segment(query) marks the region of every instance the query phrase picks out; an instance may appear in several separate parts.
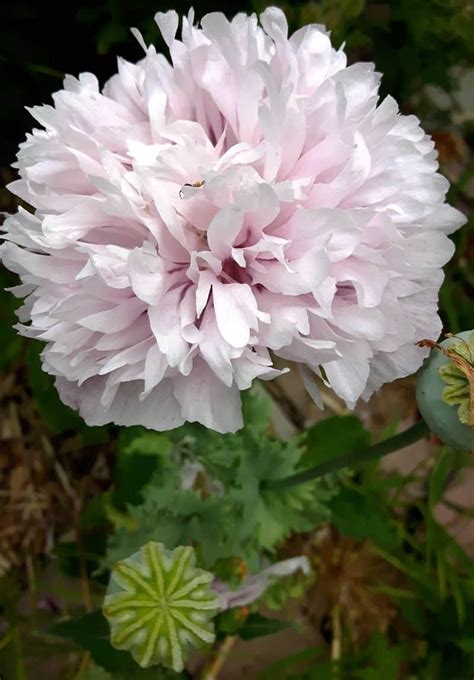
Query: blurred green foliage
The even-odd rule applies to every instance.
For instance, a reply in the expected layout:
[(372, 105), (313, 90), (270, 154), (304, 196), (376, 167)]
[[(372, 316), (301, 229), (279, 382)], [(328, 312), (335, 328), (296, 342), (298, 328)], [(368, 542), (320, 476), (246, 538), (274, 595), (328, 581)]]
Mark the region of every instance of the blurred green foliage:
[[(120, 440), (117, 452), (117, 485), (113, 500), (128, 501), (129, 522), (121, 516), (110, 540), (106, 560), (107, 567), (133, 553), (148, 540), (161, 540), (171, 549), (179, 545), (194, 544), (204, 568), (225, 571), (225, 560), (241, 559), (253, 570), (257, 570), (262, 558), (262, 551), (273, 553), (279, 544), (294, 531), (306, 531), (329, 519), (327, 504), (337, 492), (336, 478), (325, 478), (279, 491), (265, 489), (265, 483), (291, 474), (299, 469), (306, 450), (299, 437), (286, 442), (267, 436), (268, 417), (262, 417), (267, 411), (264, 400), (247, 394), (245, 402), (252, 404), (244, 428), (236, 434), (223, 436), (197, 425), (186, 425), (166, 436), (133, 427), (134, 435), (128, 432), (125, 439)], [(129, 476), (120, 476), (124, 458), (129, 461), (132, 456), (136, 471), (140, 468), (136, 457), (146, 455), (151, 460), (150, 451), (154, 451), (155, 471), (141, 489), (141, 502), (136, 503), (138, 489), (135, 483), (129, 484)], [(348, 442), (353, 434), (348, 430)]]

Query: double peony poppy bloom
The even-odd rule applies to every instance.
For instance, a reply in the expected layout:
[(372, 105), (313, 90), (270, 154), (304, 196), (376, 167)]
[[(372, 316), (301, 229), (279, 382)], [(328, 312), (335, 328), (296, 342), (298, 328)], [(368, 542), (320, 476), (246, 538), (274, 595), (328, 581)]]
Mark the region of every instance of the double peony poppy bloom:
[(307, 388), (317, 398), (314, 374), (321, 376), (348, 405), (369, 396), (385, 382), (416, 372), (427, 352), (414, 344), (423, 337), (437, 338), (442, 327), (436, 309), (443, 269), (454, 249), (447, 235), (463, 224), (462, 214), (444, 203), (448, 182), (438, 174), (435, 147), (414, 116), (402, 116), (393, 98), (378, 99), (379, 76), (371, 64), (348, 65), (343, 51), (334, 49), (323, 26), (306, 26), (288, 38), (284, 13), (271, 7), (258, 18), (239, 14), (230, 22), (220, 13), (208, 14), (195, 28), (192, 11), (182, 22), (182, 39), (177, 41), (178, 15), (173, 11), (155, 16), (171, 55), (171, 63), (137, 34), (146, 56), (135, 65), (119, 59), (118, 72), (101, 89), (93, 74), (65, 78), (64, 89), (53, 95), (54, 104), (32, 108), (31, 113), (44, 129), (35, 129), (20, 147), (17, 166), (20, 176), (9, 188), (35, 209), (31, 212), (21, 209), (3, 224), (2, 262), (23, 280), (13, 293), (27, 299), (20, 311), (19, 332), (44, 341), (43, 369), (54, 376), (62, 400), (77, 410), (89, 424), (140, 424), (162, 431), (192, 420), (224, 433), (242, 426), (240, 395), (256, 378), (273, 379), (281, 373), (272, 366), (272, 354), (299, 364)]

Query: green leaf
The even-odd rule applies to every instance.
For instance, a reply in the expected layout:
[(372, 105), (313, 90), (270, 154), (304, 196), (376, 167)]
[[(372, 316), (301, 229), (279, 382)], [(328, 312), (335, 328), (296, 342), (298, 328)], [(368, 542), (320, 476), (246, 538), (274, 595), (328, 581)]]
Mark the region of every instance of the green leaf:
[(122, 428), (120, 434), (118, 442), (118, 447), (119, 455), (128, 456), (133, 456), (137, 454), (150, 456), (159, 458), (168, 452), (172, 444), (169, 438), (163, 434), (158, 432), (152, 431), (142, 427), (131, 427), (127, 428)]
[(370, 434), (364, 427), (359, 418), (353, 415), (345, 416), (332, 416), (317, 423), (308, 429), (306, 434), (307, 440), (307, 449), (301, 461), (303, 466), (310, 467), (332, 459), (344, 454), (366, 449), (370, 444)]
[(84, 676), (81, 676), (80, 680), (179, 680), (189, 678), (188, 673), (177, 673), (162, 667), (156, 667), (152, 669), (142, 669), (137, 665), (133, 668), (127, 670), (123, 672), (119, 671), (111, 674), (96, 664), (92, 662), (86, 672)]
[(469, 638), (471, 639), (462, 639), (457, 641), (457, 646), (461, 649), (466, 653), (470, 653), (474, 654), (474, 638)]
[(71, 640), (80, 648), (91, 653), (92, 659), (105, 670), (111, 672), (130, 670), (135, 670), (136, 666), (129, 654), (124, 651), (119, 651), (113, 648), (110, 642), (110, 628), (108, 623), (101, 611), (96, 611), (79, 618), (56, 624), (51, 628), (51, 633)]
[(370, 666), (366, 668), (354, 672), (353, 677), (359, 680), (379, 680), (382, 678), (385, 680), (399, 680), (400, 676), (400, 665), (406, 655), (404, 648), (397, 646), (391, 646), (388, 639), (385, 635), (377, 633), (373, 636), (364, 652), (368, 657)]
[(290, 623), (284, 621), (268, 618), (258, 613), (251, 613), (245, 620), (243, 626), (238, 629), (238, 635), (244, 640), (248, 640), (269, 635), (274, 634), (291, 627)]
[(255, 388), (242, 393), (242, 409), (243, 421), (246, 427), (252, 427), (257, 431), (263, 433), (267, 431), (269, 424), (271, 405), (270, 399), (262, 394), (256, 394)]
[[(0, 355), (0, 371), (2, 371), (13, 361), (19, 356), (23, 345), (23, 340), (13, 328), (10, 321), (5, 321), (0, 317), (0, 346), (2, 349)], [(0, 305), (3, 301), (3, 298), (0, 298)]]
[(432, 620), (432, 624), (430, 627), (430, 634), (436, 644), (446, 644), (448, 641), (454, 644), (458, 644), (460, 640), (474, 638), (474, 608), (471, 603), (466, 611), (466, 615), (462, 623), (460, 622), (456, 605), (454, 598), (448, 598)]
[[(291, 677), (296, 677), (287, 675), (292, 666), (296, 666), (314, 661), (315, 657), (320, 657), (325, 654), (325, 650), (321, 647), (312, 647), (285, 657), (273, 663), (269, 666), (258, 676), (258, 680), (286, 680)], [(329, 663), (328, 670), (333, 674), (328, 676), (329, 679), (337, 677), (334, 672), (334, 665)]]
[(114, 680), (112, 675), (96, 664), (92, 662), (87, 669), (84, 676), (83, 680)]
[[(330, 476), (283, 490), (270, 489), (266, 483), (297, 472), (304, 450), (298, 437), (287, 442), (275, 439), (267, 433), (268, 402), (249, 391), (244, 396), (244, 406), (251, 415), (242, 430), (234, 434), (220, 435), (200, 426), (186, 425), (164, 435), (148, 432), (143, 428), (127, 428), (120, 436), (117, 472), (117, 498), (126, 503), (138, 501), (128, 512), (137, 530), (131, 532), (120, 529), (111, 536), (105, 564), (109, 566), (131, 553), (150, 540), (162, 542), (171, 548), (181, 545), (195, 545), (203, 567), (214, 570), (217, 561), (238, 558), (243, 560), (249, 570), (258, 570), (261, 564), (262, 548), (272, 553), (280, 541), (295, 531), (308, 531), (329, 518), (328, 501), (340, 490), (337, 478)], [(197, 476), (193, 488), (183, 488), (182, 470), (185, 465), (196, 466)], [(150, 460), (157, 461), (157, 468), (150, 475)], [(167, 438), (172, 443), (168, 450)], [(135, 470), (138, 463), (143, 469)]]
[(19, 302), (12, 294), (4, 289), (14, 285), (19, 281), (8, 272), (2, 269), (0, 272), (0, 345), (1, 349), (0, 356), (0, 371), (4, 370), (10, 363), (18, 357), (22, 349), (24, 340), (13, 327), (17, 320), (15, 313), (16, 308), (19, 306)]
[(425, 636), (428, 626), (427, 617), (422, 605), (420, 602), (416, 602), (404, 600), (398, 603), (399, 608), (402, 613), (403, 617), (408, 623), (415, 633), (420, 636)]
[(58, 434), (65, 431), (82, 429), (85, 425), (81, 418), (74, 411), (64, 404), (61, 401), (54, 385), (54, 378), (43, 371), (41, 364), (40, 354), (43, 348), (42, 343), (35, 341), (30, 341), (27, 354), (27, 362), (30, 386), (38, 409), (43, 420), (54, 434)]
[(454, 466), (454, 452), (448, 448), (444, 448), (441, 453), (430, 476), (429, 481), (428, 491), (429, 507), (432, 508), (440, 501), (444, 493), (449, 474)]
[(171, 441), (161, 433), (149, 431), (142, 427), (122, 428), (117, 444), (117, 453), (115, 475), (115, 490), (113, 496), (113, 500), (116, 505), (122, 507), (126, 504), (137, 505), (142, 501), (142, 490), (162, 464), (164, 455), (171, 449)]
[(373, 494), (369, 495), (362, 489), (358, 490), (345, 487), (330, 501), (331, 519), (341, 534), (347, 536), (361, 540), (369, 539), (382, 548), (388, 551), (394, 550), (398, 546), (400, 541), (395, 520), (386, 503)]

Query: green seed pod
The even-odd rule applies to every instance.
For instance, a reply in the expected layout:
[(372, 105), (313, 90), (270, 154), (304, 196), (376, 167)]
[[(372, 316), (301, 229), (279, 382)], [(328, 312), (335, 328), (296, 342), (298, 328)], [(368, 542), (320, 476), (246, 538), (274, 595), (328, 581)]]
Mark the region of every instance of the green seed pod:
[(220, 609), (220, 597), (208, 587), (214, 578), (214, 574), (195, 567), (195, 554), (193, 548), (181, 546), (169, 552), (162, 543), (149, 542), (129, 558), (117, 562), (113, 569), (104, 604), (103, 611), (111, 626), (111, 643), (117, 649), (130, 651), (136, 662), (144, 668), (159, 664), (172, 668), (176, 672), (183, 670), (190, 646), (196, 647), (212, 643), (215, 638), (212, 619)]
[(417, 401), (419, 409), (425, 421), (434, 434), (454, 449), (468, 451), (474, 450), (474, 331), (466, 331), (445, 340), (441, 344), (431, 343), (432, 351), (417, 375)]

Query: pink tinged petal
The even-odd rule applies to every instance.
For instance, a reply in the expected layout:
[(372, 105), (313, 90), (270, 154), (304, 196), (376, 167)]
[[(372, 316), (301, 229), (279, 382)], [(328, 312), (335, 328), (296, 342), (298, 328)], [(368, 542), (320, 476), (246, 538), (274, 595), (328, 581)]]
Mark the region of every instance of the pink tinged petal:
[(315, 183), (312, 187), (309, 193), (309, 197), (307, 203), (307, 207), (316, 209), (321, 208), (335, 208), (339, 206), (346, 195), (346, 190), (341, 188), (336, 187), (329, 184), (319, 183)]
[[(208, 173), (205, 185), (201, 189), (200, 195), (207, 201), (209, 207), (214, 207), (214, 212), (209, 220), (210, 222), (220, 209), (232, 202), (232, 191), (229, 183), (224, 174), (218, 174)], [(207, 230), (208, 225), (204, 228)], [(216, 171), (216, 167), (214, 164), (214, 168)]]
[(209, 247), (213, 254), (221, 258), (225, 258), (230, 255), (232, 246), (234, 242), (237, 238), (243, 226), (244, 214), (231, 205), (222, 208), (209, 225), (207, 232), (207, 239)]
[(130, 426), (139, 424), (154, 430), (168, 430), (179, 426), (185, 422), (173, 393), (173, 386), (170, 379), (163, 380), (144, 400), (140, 400), (141, 381), (121, 384), (110, 406), (104, 407), (100, 402), (104, 387), (104, 377), (89, 379), (79, 390), (75, 384), (61, 378), (57, 378), (56, 385), (64, 403), (79, 411), (86, 423), (92, 426), (97, 425), (102, 425), (112, 422), (118, 425)]
[(184, 361), (189, 349), (189, 345), (184, 339), (181, 331), (178, 307), (181, 295), (180, 290), (176, 289), (166, 294), (158, 306), (149, 306), (148, 312), (151, 328), (156, 339), (159, 348), (166, 356), (170, 366), (173, 367), (179, 366), (182, 361)]
[[(421, 272), (428, 271), (436, 271), (447, 263), (451, 258), (454, 252), (454, 243), (442, 233), (438, 232), (426, 233), (417, 234), (406, 239), (404, 246), (404, 251), (406, 247), (405, 258), (413, 269)], [(412, 276), (416, 279), (418, 277)]]
[(217, 282), (212, 285), (214, 307), (218, 329), (223, 338), (233, 347), (239, 348), (248, 344), (250, 337), (250, 329), (257, 329), (257, 304), (251, 288), (246, 284), (224, 284)]
[(346, 190), (348, 194), (354, 193), (358, 188), (363, 186), (364, 183), (369, 177), (371, 169), (371, 156), (365, 140), (362, 134), (357, 129), (354, 133), (354, 143), (352, 155), (342, 171), (333, 181), (332, 184), (335, 188), (341, 188)]
[(178, 28), (179, 20), (178, 14), (174, 10), (170, 10), (164, 13), (160, 12), (156, 13), (155, 20), (160, 30), (164, 40), (168, 47), (171, 48)]
[(207, 195), (202, 191), (203, 187), (190, 187), (182, 186), (177, 193), (179, 202), (175, 204), (176, 209), (179, 213), (189, 224), (194, 226), (198, 230), (204, 232), (207, 230), (209, 225), (218, 214), (218, 208), (208, 200)]
[(244, 268), (246, 267), (245, 251), (243, 249), (233, 248), (231, 250), (231, 255), (233, 260), (240, 266)]
[(456, 209), (451, 206), (445, 204), (443, 205), (437, 205), (434, 209), (432, 213), (428, 215), (424, 221), (427, 228), (440, 230), (446, 234), (451, 234), (465, 224), (467, 220), (466, 216)]
[(331, 276), (328, 276), (313, 293), (315, 299), (319, 305), (323, 316), (327, 318), (332, 318), (332, 306), (337, 290), (337, 284), (336, 279)]
[(232, 362), (234, 370), (235, 380), (239, 390), (245, 390), (250, 388), (256, 378), (263, 380), (272, 380), (288, 372), (288, 368), (279, 369), (273, 368), (271, 359), (267, 353), (263, 355), (253, 351), (246, 349), (243, 354)]
[[(337, 356), (341, 356), (341, 352), (337, 349), (336, 342), (332, 340), (324, 340), (314, 339), (310, 337), (298, 337), (293, 342), (293, 347), (298, 346), (298, 351), (302, 352), (300, 360), (314, 366), (314, 364), (325, 360), (329, 357)], [(280, 352), (280, 356), (284, 356), (281, 351)]]
[[(306, 121), (304, 113), (300, 111), (294, 105), (288, 108), (286, 118), (283, 125), (281, 133), (282, 143), (282, 150), (280, 166), (278, 172), (278, 179), (284, 179), (292, 175), (295, 164), (300, 157), (303, 149), (306, 137)], [(291, 144), (286, 141), (291, 136)]]
[(303, 178), (288, 179), (273, 186), (277, 195), (280, 202), (292, 204), (295, 200), (303, 201), (307, 200), (313, 183), (311, 177), (301, 177)]
[(349, 159), (350, 147), (335, 135), (329, 135), (323, 140), (302, 155), (297, 162), (291, 174), (291, 178), (302, 177), (312, 177), (317, 180), (327, 171), (343, 164)]
[(276, 41), (286, 41), (288, 37), (288, 25), (285, 14), (280, 8), (274, 7), (267, 7), (260, 15), (260, 22), (266, 33)]
[(174, 394), (179, 404), (181, 413), (184, 419), (190, 422), (199, 422), (205, 426), (221, 433), (234, 432), (242, 427), (242, 421), (240, 395), (237, 386), (227, 387), (220, 381), (203, 361), (196, 361), (190, 374), (187, 378), (180, 375), (173, 378)]
[(325, 363), (323, 365), (324, 370), (331, 387), (336, 393), (340, 397), (347, 403), (349, 407), (353, 407), (365, 388), (369, 374), (369, 358), (361, 353), (360, 355), (350, 356), (346, 359), (341, 359)]
[(41, 339), (56, 341), (53, 347), (54, 351), (62, 353), (66, 356), (73, 354), (83, 347), (91, 344), (90, 342), (94, 336), (94, 332), (81, 328), (76, 328), (76, 330), (66, 332), (67, 324), (56, 324), (60, 332), (55, 338), (54, 328), (48, 335), (48, 332), (42, 334)]
[(259, 334), (261, 343), (272, 349), (278, 349), (286, 345), (290, 344), (294, 336), (300, 334), (309, 334), (310, 328), (307, 309), (304, 303), (296, 298), (289, 298), (282, 296), (273, 294), (266, 291), (259, 294), (257, 300), (260, 309), (266, 311), (270, 317), (270, 323), (260, 329)]
[(164, 293), (166, 288), (165, 269), (162, 261), (152, 246), (149, 244), (140, 248), (136, 248), (129, 253), (128, 260), (128, 268), (132, 290), (143, 302), (156, 306)]
[(196, 323), (197, 319), (196, 298), (194, 287), (190, 286), (186, 291), (179, 306), (179, 311), (181, 327), (181, 331), (184, 339), (191, 344), (200, 342), (203, 337), (202, 331), (197, 328)]
[(54, 314), (56, 318), (65, 321), (75, 322), (80, 318), (88, 313), (110, 310), (111, 301), (102, 299), (87, 295), (80, 291), (63, 297), (59, 299), (54, 308)]
[(385, 318), (382, 312), (375, 308), (364, 308), (353, 305), (341, 305), (334, 305), (333, 312), (334, 324), (343, 331), (353, 336), (370, 340), (378, 340), (384, 337), (386, 329)]
[(215, 274), (209, 270), (205, 270), (200, 273), (196, 287), (196, 313), (198, 318), (200, 317), (208, 302), (212, 285), (216, 280)]
[(361, 307), (375, 307), (381, 302), (383, 294), (389, 280), (389, 275), (387, 271), (383, 271), (377, 266), (352, 257), (335, 264), (331, 268), (331, 273), (338, 282), (351, 281), (356, 291), (358, 303)]
[(148, 350), (146, 354), (144, 372), (144, 389), (140, 396), (140, 399), (144, 399), (162, 380), (165, 376), (169, 366), (167, 359), (165, 354), (161, 352), (157, 345), (153, 344)]
[(320, 389), (316, 381), (314, 372), (311, 369), (311, 368), (304, 364), (299, 364), (298, 369), (300, 374), (305, 388), (312, 399), (317, 406), (320, 410), (324, 410), (324, 403), (323, 403)]
[(81, 267), (81, 262), (73, 259), (67, 259), (67, 253), (64, 257), (53, 255), (41, 255), (27, 251), (12, 243), (4, 243), (0, 248), (0, 258), (7, 268), (23, 277), (25, 282), (29, 283), (28, 278), (33, 277), (59, 284), (72, 284), (77, 274)]
[(199, 344), (199, 349), (203, 358), (219, 380), (221, 380), (226, 387), (231, 387), (233, 380), (233, 369), (231, 361), (231, 349), (228, 343), (225, 342), (218, 330), (214, 316), (211, 311), (207, 311), (203, 318), (201, 326), (202, 334), (202, 338)]
[(129, 287), (130, 283), (128, 274), (127, 263), (128, 250), (115, 246), (104, 246), (106, 247), (94, 249), (97, 252), (90, 252), (90, 260), (84, 268), (75, 279), (85, 278), (89, 276), (92, 268), (92, 273), (97, 273), (106, 284), (112, 288), (124, 289)]
[(222, 12), (211, 12), (204, 16), (201, 21), (201, 25), (204, 31), (205, 36), (213, 42), (219, 49), (224, 58), (234, 71), (238, 73), (242, 68), (241, 59), (241, 55), (235, 34), (232, 30), (231, 24)]
[[(143, 364), (144, 357), (150, 346), (154, 343), (154, 339), (150, 338), (136, 345), (135, 345), (113, 355), (105, 361), (98, 371), (98, 375), (104, 375), (122, 367), (140, 363)], [(98, 364), (102, 363), (100, 360)]]
[(186, 252), (187, 242), (187, 234), (185, 228), (185, 222), (181, 216), (177, 212), (174, 206), (169, 202), (168, 193), (163, 186), (159, 187), (155, 186), (152, 191), (153, 201), (159, 215), (166, 226), (170, 234), (183, 248)]
[(287, 249), (288, 256), (297, 257), (317, 244), (326, 248), (331, 262), (342, 260), (351, 255), (363, 237), (363, 224), (368, 222), (373, 213), (365, 211), (358, 211), (349, 212), (338, 209), (318, 208), (316, 209), (298, 209), (288, 223), (277, 230), (277, 234), (291, 239), (291, 246)]
[(135, 298), (131, 298), (107, 311), (100, 312), (80, 318), (77, 322), (82, 326), (91, 330), (102, 332), (106, 334), (119, 332), (124, 330), (133, 324), (145, 311), (146, 307), (142, 301)]
[(146, 339), (151, 336), (150, 326), (147, 317), (143, 315), (127, 328), (116, 333), (105, 334), (100, 337), (94, 345), (97, 350), (102, 351), (114, 351), (122, 349), (138, 343)]
[[(280, 264), (284, 266), (287, 271), (292, 271), (285, 258), (285, 251), (291, 241), (273, 236), (268, 236), (264, 234), (257, 243), (251, 246), (244, 246), (240, 252), (235, 249), (238, 254), (238, 259), (236, 261), (243, 259), (244, 255), (257, 256), (259, 261), (276, 259)], [(252, 262), (253, 267), (257, 266), (256, 257), (251, 257), (247, 259)], [(265, 267), (263, 262), (260, 271), (264, 271)], [(245, 259), (243, 266), (245, 266)]]
[(189, 262), (189, 252), (170, 232), (164, 224), (157, 227), (157, 235), (156, 237), (159, 244), (160, 255), (166, 260), (177, 263), (185, 263)]
[(105, 408), (109, 408), (114, 400), (120, 387), (123, 376), (126, 382), (127, 368), (122, 368), (107, 376), (102, 394), (100, 398), (100, 405)]
[[(65, 211), (58, 215), (46, 215), (43, 221), (43, 230), (45, 234), (54, 246), (60, 247), (84, 237), (90, 232), (95, 229), (108, 226), (115, 220), (105, 212), (105, 203), (103, 198), (91, 197), (79, 199), (75, 206)], [(118, 219), (119, 224), (123, 224), (123, 220)]]
[[(244, 208), (246, 212), (246, 223), (250, 228), (252, 234), (260, 235), (261, 231), (277, 217), (280, 211), (280, 204), (275, 190), (268, 184), (261, 182), (256, 186), (251, 186), (247, 192), (248, 201), (248, 205)], [(235, 202), (239, 203), (239, 197), (238, 195)]]
[(259, 145), (253, 148), (250, 144), (244, 143), (240, 143), (234, 145), (224, 153), (216, 163), (215, 166), (215, 171), (220, 171), (232, 165), (249, 165), (261, 159), (264, 154), (264, 145)]
[(282, 293), (289, 295), (300, 295), (313, 292), (325, 279), (329, 271), (329, 260), (325, 250), (315, 249), (309, 251), (299, 259), (289, 262), (291, 272), (277, 262), (270, 262), (266, 264), (264, 272), (254, 271), (253, 276), (254, 283), (260, 283), (271, 292)]
[[(27, 248), (32, 248), (46, 252), (50, 250), (42, 231), (42, 223), (40, 219), (28, 212), (20, 206), (16, 214), (7, 216), (0, 228), (1, 238)], [(11, 190), (10, 185), (6, 186)]]

